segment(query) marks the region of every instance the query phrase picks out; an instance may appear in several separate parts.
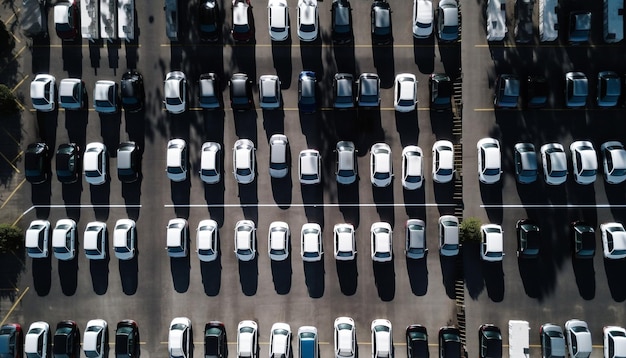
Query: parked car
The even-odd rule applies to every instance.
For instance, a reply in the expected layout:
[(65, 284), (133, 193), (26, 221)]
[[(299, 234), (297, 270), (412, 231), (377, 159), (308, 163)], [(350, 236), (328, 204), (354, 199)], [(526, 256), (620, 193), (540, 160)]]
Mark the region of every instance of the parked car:
[(87, 102), (87, 93), (85, 85), (81, 79), (73, 78), (66, 78), (61, 80), (58, 91), (59, 98), (58, 99), (59, 107), (68, 110), (81, 110), (86, 108)]
[(538, 171), (537, 157), (534, 145), (531, 143), (517, 143), (514, 148), (514, 161), (516, 178), (518, 183), (523, 184), (530, 184), (536, 182)]
[(491, 262), (502, 261), (504, 254), (503, 244), (504, 246), (503, 237), (503, 231), (500, 225), (494, 224), (485, 224), (481, 226), (481, 258), (485, 261)]
[(516, 75), (510, 74), (502, 74), (497, 77), (495, 88), (494, 103), (494, 108), (505, 109), (518, 108), (518, 99), (520, 95), (520, 80)]
[(318, 150), (312, 149), (307, 149), (301, 151), (299, 155), (299, 167), (298, 165), (299, 180), (301, 184), (319, 184), (321, 181), (322, 172), (321, 174), (322, 167), (321, 156)]
[(83, 343), (83, 350), (87, 358), (104, 358), (108, 352), (108, 344), (109, 340), (108, 329), (108, 325), (106, 321), (102, 319), (95, 319), (88, 321), (84, 332)]
[(215, 220), (207, 219), (205, 220), (201, 220), (198, 224), (196, 232), (196, 250), (199, 260), (203, 262), (211, 262), (216, 260), (219, 254), (219, 245), (218, 236), (219, 230), (217, 222)]
[(591, 141), (575, 141), (570, 145), (570, 149), (572, 158), (573, 170), (575, 181), (579, 184), (585, 185), (594, 183), (596, 178), (597, 168), (598, 166), (596, 152)]
[(425, 222), (420, 219), (407, 219), (405, 226), (405, 254), (408, 259), (421, 259), (425, 257), (428, 251), (426, 244), (426, 237)]
[(356, 332), (355, 323), (353, 319), (349, 317), (337, 317), (334, 322), (334, 345), (335, 357), (339, 357), (352, 358), (356, 357)]
[(565, 347), (565, 340), (562, 329), (561, 327), (550, 323), (545, 323), (540, 328), (540, 340), (541, 346), (542, 358), (551, 358), (564, 357), (566, 356)]
[(582, 108), (586, 107), (587, 103), (588, 89), (588, 80), (585, 74), (581, 72), (568, 72), (565, 76), (565, 104), (567, 108)]
[(173, 71), (166, 74), (164, 85), (165, 103), (166, 110), (173, 114), (179, 114), (184, 112), (187, 108), (187, 82), (186, 75), (181, 71)]
[(228, 349), (226, 329), (224, 323), (217, 321), (211, 321), (205, 324), (204, 333), (204, 358), (228, 358)]
[(232, 0), (232, 28), (231, 32), (233, 39), (236, 43), (244, 43), (252, 41), (254, 38), (254, 28), (252, 12), (250, 0)]
[(478, 172), (479, 181), (484, 184), (494, 184), (500, 181), (502, 171), (501, 168), (501, 157), (500, 144), (498, 140), (493, 138), (482, 138), (477, 142)]
[(187, 220), (180, 218), (176, 218), (169, 220), (166, 230), (166, 249), (169, 257), (176, 258), (186, 257), (188, 253), (189, 237), (189, 230)]
[(319, 19), (317, 0), (298, 0), (297, 15), (297, 33), (300, 40), (308, 42), (314, 41), (317, 39), (319, 30), (318, 17)]
[(459, 221), (455, 216), (449, 215), (443, 215), (438, 219), (439, 235), (439, 251), (441, 256), (456, 256), (459, 252)]
[(129, 260), (135, 257), (136, 243), (136, 225), (134, 220), (130, 219), (120, 219), (115, 222), (113, 242), (115, 256), (121, 260)]
[(291, 334), (291, 330), (290, 325), (286, 323), (279, 322), (273, 324), (271, 328), (270, 335), (270, 342), (269, 357), (271, 358), (288, 357), (290, 354)]
[(437, 32), (439, 41), (446, 42), (451, 42), (459, 40), (459, 30), (458, 5), (456, 0), (440, 0), (437, 10)]
[(24, 338), (22, 329), (20, 324), (14, 323), (5, 323), (0, 328), (0, 353), (6, 358), (23, 358), (23, 349), (24, 345), (23, 342)]
[(389, 45), (393, 43), (391, 8), (388, 2), (384, 0), (374, 0), (371, 6), (371, 36), (373, 45)]
[(317, 328), (312, 326), (300, 326), (297, 331), (298, 347), (298, 356), (301, 358), (314, 358), (319, 357), (319, 353), (318, 348), (319, 348), (318, 333)]
[(250, 220), (241, 220), (236, 223), (234, 236), (235, 242), (235, 254), (240, 261), (252, 261), (256, 256), (256, 227), (254, 222)]
[[(35, 109), (42, 112), (50, 112), (55, 110), (56, 106), (56, 81), (55, 77), (49, 74), (37, 74), (31, 83), (30, 90), (31, 101)], [(59, 4), (65, 4), (64, 2)]]
[(463, 357), (462, 351), (463, 349), (461, 342), (459, 329), (453, 326), (444, 326), (439, 329), (438, 337), (439, 347), (439, 358), (459, 358)]
[(368, 109), (376, 109), (380, 107), (380, 79), (378, 75), (373, 73), (364, 73), (359, 76), (358, 85), (357, 97), (357, 101), (359, 108)]
[(451, 110), (452, 106), (452, 99), (453, 89), (452, 82), (449, 76), (444, 73), (434, 73), (429, 76), (429, 87), (430, 109), (434, 111), (444, 111)]
[(143, 77), (138, 71), (131, 70), (124, 73), (120, 82), (120, 92), (122, 96), (122, 106), (126, 112), (133, 113), (141, 111), (143, 109), (145, 98), (145, 92), (143, 84)]
[(322, 259), (323, 251), (322, 231), (320, 225), (315, 223), (307, 223), (302, 226), (300, 238), (301, 244), (301, 256), (303, 261), (310, 262), (320, 261)]
[[(394, 89), (394, 109), (399, 112), (411, 112), (415, 110), (417, 102), (417, 87), (418, 83), (415, 75), (408, 73), (403, 73), (396, 75)], [(415, 0), (418, 1), (431, 1), (429, 0)]]
[(528, 76), (526, 82), (526, 107), (532, 109), (544, 107), (547, 105), (548, 97), (550, 88), (548, 83), (545, 77), (533, 75), (534, 76)]
[[(309, 71), (302, 71), (298, 77), (298, 106), (299, 110), (303, 113), (315, 113), (317, 109), (317, 89), (316, 91), (317, 83), (316, 76), (315, 72)], [(315, 0), (308, 0), (311, 1), (317, 1)]]
[(600, 224), (604, 257), (607, 259), (619, 259), (626, 258), (626, 231), (621, 223), (615, 222), (611, 222), (607, 223)]
[(565, 324), (565, 335), (569, 357), (574, 358), (589, 358), (592, 352), (592, 338), (587, 323), (584, 321), (576, 319), (570, 319)]
[(291, 238), (289, 226), (286, 222), (280, 221), (275, 221), (270, 224), (268, 232), (268, 254), (271, 261), (283, 261), (288, 258), (291, 249), (290, 244)]
[(405, 334), (407, 349), (407, 358), (429, 358), (428, 335), (427, 330), (424, 326), (417, 324), (410, 324), (406, 329)]
[(374, 143), (370, 150), (370, 177), (372, 185), (376, 187), (385, 187), (390, 185), (392, 181), (393, 173), (392, 153), (389, 145), (385, 143)]
[(193, 339), (191, 335), (192, 328), (192, 324), (190, 319), (186, 317), (176, 317), (171, 322), (169, 327), (168, 342), (168, 350), (170, 358), (189, 358), (190, 356)]
[(451, 141), (444, 140), (440, 140), (433, 143), (432, 154), (433, 165), (432, 168), (433, 181), (437, 183), (447, 183), (452, 181), (455, 172), (454, 165), (454, 148)]
[(394, 352), (393, 342), (392, 325), (390, 321), (386, 319), (374, 319), (371, 324), (371, 349), (373, 358), (377, 358), (392, 357)]
[(570, 224), (571, 238), (574, 258), (579, 259), (590, 259), (594, 258), (596, 245), (595, 231), (593, 227), (581, 221), (575, 221)]
[(288, 39), (289, 35), (289, 14), (287, 2), (286, 0), (269, 0), (268, 5), (268, 22), (270, 39), (273, 41), (284, 41)]
[(46, 220), (33, 220), (30, 224), (25, 233), (25, 247), (29, 257), (36, 259), (37, 258), (47, 258), (49, 253), (50, 241), (49, 242), (50, 228), (50, 222)]
[(121, 142), (117, 150), (117, 174), (120, 181), (124, 183), (131, 183), (136, 181), (140, 176), (140, 151), (138, 145), (134, 142), (129, 141), (125, 142)]
[(562, 145), (558, 143), (551, 143), (541, 146), (540, 150), (542, 158), (544, 179), (547, 184), (552, 185), (559, 185), (564, 183), (567, 179), (567, 160)]
[(179, 138), (175, 138), (168, 141), (166, 157), (166, 172), (169, 179), (174, 182), (179, 182), (187, 180), (188, 162), (188, 151), (186, 141)]
[[(199, 88), (198, 97), (199, 106), (204, 109), (210, 110), (214, 110), (223, 108), (223, 99), (218, 76), (214, 73), (205, 73), (200, 75), (198, 83)], [(209, 0), (208, 2), (215, 1), (213, 0)]]
[(237, 338), (237, 357), (256, 358), (258, 357), (259, 348), (258, 339), (258, 327), (257, 323), (251, 320), (245, 320), (240, 322), (239, 322), (237, 330), (238, 333)]
[(354, 108), (354, 96), (353, 92), (354, 88), (354, 80), (352, 75), (348, 73), (338, 73), (334, 75), (333, 82), (333, 105), (335, 109), (345, 109)]
[(56, 169), (57, 179), (64, 184), (70, 184), (76, 182), (80, 174), (80, 166), (81, 160), (79, 147), (74, 143), (65, 143), (59, 145), (56, 154)]
[(87, 144), (83, 157), (83, 174), (87, 182), (92, 185), (101, 185), (107, 182), (108, 176), (108, 158), (107, 149), (105, 145), (99, 142), (93, 142)]
[(621, 143), (617, 141), (609, 141), (602, 144), (601, 147), (603, 166), (605, 181), (610, 184), (618, 184), (624, 182), (626, 179), (626, 151)]
[(422, 39), (428, 38), (432, 35), (433, 29), (434, 16), (434, 12), (431, 0), (413, 0), (413, 6), (412, 29), (413, 35), (415, 38)]
[(626, 331), (623, 327), (615, 326), (604, 326), (603, 329), (603, 352), (605, 358), (616, 358), (620, 357), (626, 353)]
[(52, 234), (52, 247), (55, 257), (60, 260), (65, 261), (73, 260), (75, 258), (76, 246), (76, 222), (71, 219), (59, 219), (56, 224)]
[(83, 238), (84, 242), (84, 249), (86, 257), (91, 260), (99, 260), (106, 259), (107, 255), (107, 228), (106, 223), (98, 221), (88, 222), (85, 229)]
[(79, 7), (79, 3), (74, 0), (67, 0), (65, 1), (57, 2), (54, 6), (54, 18), (55, 30), (58, 37), (65, 41), (71, 41), (75, 40), (79, 32), (79, 24), (80, 20)]
[(334, 249), (334, 255), (335, 259), (341, 261), (354, 260), (357, 252), (356, 246), (355, 230), (353, 224), (343, 223), (334, 225), (333, 233)]
[(217, 0), (203, 0), (199, 3), (198, 10), (199, 37), (202, 41), (213, 42), (218, 42), (221, 38), (221, 30), (222, 24), (219, 6)]
[(214, 184), (219, 183), (221, 176), (221, 169), (222, 171), (221, 163), (222, 149), (220, 144), (215, 142), (206, 142), (202, 144), (201, 153), (201, 160), (199, 174), (202, 181), (207, 184)]
[(482, 324), (479, 329), (479, 354), (480, 358), (502, 358), (502, 337), (500, 329), (496, 326), (492, 324)]
[(240, 139), (235, 142), (233, 149), (233, 161), (234, 175), (238, 184), (248, 184), (254, 182), (256, 171), (256, 158), (255, 154), (256, 150), (252, 141), (248, 139)]
[(617, 106), (621, 96), (622, 86), (622, 81), (619, 75), (612, 71), (602, 71), (598, 73), (597, 92), (596, 100), (598, 107), (604, 108), (608, 108)]
[(393, 235), (391, 225), (385, 222), (376, 222), (371, 225), (370, 231), (371, 249), (371, 257), (374, 262), (385, 262), (392, 261), (393, 257)]
[(108, 80), (98, 80), (95, 85), (93, 93), (93, 105), (96, 112), (107, 114), (117, 113), (119, 110), (119, 102), (118, 85), (116, 82)]
[(53, 338), (53, 356), (56, 358), (80, 358), (80, 333), (76, 322), (69, 320), (65, 320), (57, 323), (55, 332)]
[(349, 0), (333, 0), (331, 7), (331, 36), (334, 44), (338, 45), (351, 43), (354, 39), (352, 25), (352, 9)]
[(590, 33), (591, 31), (592, 13), (588, 11), (572, 11), (569, 15), (569, 43), (572, 45), (576, 45), (586, 43), (589, 41)]
[(139, 332), (137, 323), (133, 320), (127, 319), (117, 323), (115, 335), (115, 354), (116, 358), (134, 358), (139, 357), (140, 353), (139, 343)]
[(248, 110), (254, 108), (254, 105), (252, 91), (252, 81), (249, 79), (247, 74), (241, 73), (234, 73), (229, 82), (230, 100), (232, 109), (237, 111), (241, 111)]
[(336, 145), (335, 153), (336, 157), (336, 167), (335, 174), (337, 183), (347, 185), (354, 183), (358, 177), (358, 172), (357, 151), (353, 142), (349, 141), (339, 141)]
[(32, 184), (40, 184), (45, 182), (48, 180), (50, 173), (50, 153), (47, 144), (42, 142), (29, 144), (24, 154), (24, 165), (25, 179)]
[(49, 323), (42, 321), (38, 321), (31, 324), (24, 338), (24, 352), (27, 358), (28, 357), (48, 358), (50, 354), (50, 349), (51, 345), (50, 338), (51, 333), (50, 332)]
[(289, 150), (289, 144), (287, 136), (280, 134), (273, 134), (269, 140), (270, 153), (269, 160), (269, 173), (271, 178), (283, 178), (287, 176), (289, 172), (290, 161)]
[(521, 258), (537, 258), (540, 252), (541, 240), (540, 230), (539, 226), (529, 219), (517, 220), (516, 226), (517, 246), (517, 256)]
[(402, 155), (402, 185), (404, 189), (413, 190), (421, 188), (424, 181), (423, 175), (424, 171), (423, 168), (423, 153), (420, 147), (412, 145), (410, 145), (403, 148)]
[[(282, 96), (280, 86), (280, 81), (277, 75), (262, 75), (259, 79), (259, 104), (261, 109), (268, 110), (278, 109), (282, 107)], [(276, 0), (270, 0), (273, 1), (278, 1)], [(285, 0), (279, 0), (282, 1), (287, 1)]]

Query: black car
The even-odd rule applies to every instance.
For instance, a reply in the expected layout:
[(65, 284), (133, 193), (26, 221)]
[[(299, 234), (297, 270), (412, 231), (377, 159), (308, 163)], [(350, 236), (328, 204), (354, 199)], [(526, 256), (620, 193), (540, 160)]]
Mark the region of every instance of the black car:
[(57, 323), (56, 330), (53, 339), (53, 354), (55, 358), (80, 358), (80, 333), (76, 322), (70, 320), (66, 320)]
[(430, 109), (436, 111), (441, 111), (450, 110), (452, 107), (452, 95), (453, 89), (451, 80), (449, 76), (443, 73), (432, 73), (429, 78), (429, 85)]
[(393, 41), (392, 30), (391, 9), (389, 4), (385, 1), (376, 0), (372, 3), (371, 10), (371, 36), (373, 45), (390, 45)]
[(201, 41), (218, 42), (221, 36), (221, 30), (220, 11), (219, 6), (216, 0), (204, 0), (199, 4), (198, 13), (199, 33)]
[(224, 324), (219, 321), (212, 321), (205, 324), (204, 337), (204, 342), (205, 350), (204, 354), (205, 358), (228, 358), (228, 352), (226, 330)]
[(532, 221), (528, 219), (518, 220), (516, 224), (517, 244), (517, 256), (521, 258), (534, 258), (538, 257), (540, 249), (540, 228)]
[(588, 224), (582, 221), (575, 221), (570, 224), (571, 236), (574, 259), (589, 259), (593, 258), (595, 254), (596, 240), (594, 228)]
[(491, 324), (482, 324), (479, 329), (479, 350), (480, 358), (502, 358), (502, 337), (500, 329), (496, 326)]
[(124, 110), (128, 112), (137, 112), (143, 110), (145, 96), (143, 78), (141, 74), (135, 71), (129, 71), (123, 74), (120, 87), (121, 89), (121, 100)]
[(115, 358), (133, 358), (139, 356), (139, 336), (138, 327), (135, 321), (131, 320), (125, 320), (118, 322), (115, 335)]
[(4, 358), (23, 358), (23, 332), (20, 324), (14, 323), (9, 323), (1, 326), (0, 329), (0, 356)]
[(331, 33), (332, 39), (334, 44), (347, 44), (353, 42), (353, 36), (351, 8), (349, 1), (345, 0), (334, 0), (331, 8), (332, 26)]
[(528, 76), (526, 83), (527, 88), (526, 95), (526, 104), (528, 108), (538, 108), (545, 107), (547, 103), (548, 96), (549, 90), (549, 86), (547, 81), (545, 77), (541, 76)]
[(56, 173), (59, 181), (64, 184), (70, 184), (76, 182), (79, 176), (80, 170), (79, 166), (81, 162), (80, 158), (79, 147), (74, 143), (67, 143), (65, 144), (60, 144), (56, 153)]
[(223, 106), (222, 90), (221, 92), (219, 77), (214, 73), (206, 73), (200, 75), (199, 82), (199, 91), (198, 98), (200, 107), (206, 109), (212, 110), (217, 109), (221, 109)]
[(230, 97), (231, 105), (232, 109), (241, 111), (246, 110), (252, 109), (254, 105), (252, 89), (253, 85), (247, 74), (239, 73), (234, 73), (229, 82)]
[(138, 147), (135, 142), (130, 141), (120, 143), (117, 152), (117, 171), (119, 180), (124, 183), (131, 183), (137, 180), (140, 174), (140, 152)]
[(439, 358), (460, 358), (463, 356), (462, 347), (459, 329), (453, 326), (445, 326), (440, 328), (438, 336), (439, 346)]
[(45, 143), (39, 142), (35, 143), (29, 144), (25, 153), (25, 176), (28, 181), (33, 184), (39, 184), (45, 182), (48, 178), (50, 170), (49, 151), (48, 147)]
[(428, 336), (426, 327), (416, 324), (414, 324), (407, 327), (406, 330), (407, 358), (429, 358)]

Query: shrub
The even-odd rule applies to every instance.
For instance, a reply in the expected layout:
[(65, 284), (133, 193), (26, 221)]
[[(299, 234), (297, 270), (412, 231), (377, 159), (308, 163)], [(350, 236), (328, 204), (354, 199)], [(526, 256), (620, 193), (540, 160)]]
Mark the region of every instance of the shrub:
[(5, 114), (12, 114), (17, 112), (19, 108), (17, 104), (16, 97), (6, 85), (0, 83), (0, 113)]
[(460, 225), (460, 236), (461, 242), (476, 242), (481, 243), (481, 237), (480, 228), (482, 224), (479, 218), (474, 217), (470, 217), (463, 220)]
[(0, 224), (0, 253), (6, 253), (18, 251), (20, 250), (23, 244), (24, 236), (23, 230), (19, 227), (4, 223), (5, 224)]

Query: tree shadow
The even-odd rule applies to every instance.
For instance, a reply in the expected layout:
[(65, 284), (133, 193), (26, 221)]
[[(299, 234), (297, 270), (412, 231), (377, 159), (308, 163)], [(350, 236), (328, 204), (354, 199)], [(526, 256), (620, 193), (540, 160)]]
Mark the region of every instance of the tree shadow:
[(12, 251), (8, 253), (0, 254), (0, 298), (8, 298), (13, 302), (16, 294), (19, 281), (20, 274), (25, 271), (25, 250), (24, 245), (20, 245), (20, 248), (15, 251)]

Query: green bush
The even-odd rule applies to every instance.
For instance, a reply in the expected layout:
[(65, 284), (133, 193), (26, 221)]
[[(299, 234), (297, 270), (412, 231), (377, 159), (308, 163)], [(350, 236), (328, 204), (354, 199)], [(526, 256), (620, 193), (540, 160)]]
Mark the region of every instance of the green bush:
[(460, 228), (461, 242), (481, 242), (481, 237), (480, 228), (482, 224), (479, 218), (474, 217), (465, 218), (461, 223)]
[(16, 226), (9, 224), (0, 224), (0, 253), (4, 253), (15, 252), (20, 250), (23, 244), (24, 238), (24, 234), (22, 229)]
[(7, 114), (12, 114), (17, 112), (19, 108), (17, 104), (16, 97), (6, 85), (0, 83), (0, 113)]

